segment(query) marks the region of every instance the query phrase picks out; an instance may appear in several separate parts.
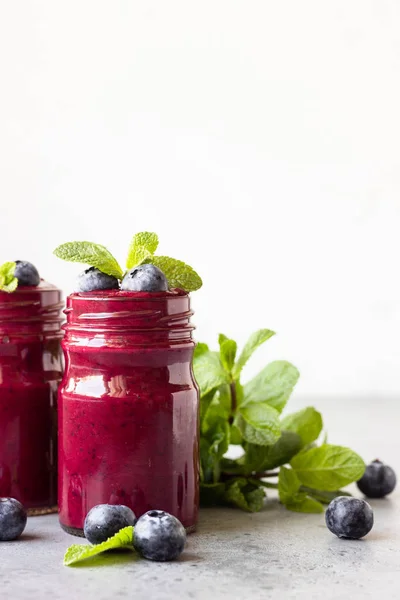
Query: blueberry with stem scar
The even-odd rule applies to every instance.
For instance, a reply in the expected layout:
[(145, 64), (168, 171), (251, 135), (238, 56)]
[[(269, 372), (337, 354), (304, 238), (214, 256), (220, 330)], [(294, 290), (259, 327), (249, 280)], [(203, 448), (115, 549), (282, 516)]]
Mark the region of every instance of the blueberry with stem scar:
[(126, 273), (121, 284), (121, 290), (128, 291), (149, 292), (168, 291), (168, 282), (163, 272), (157, 267), (151, 264), (144, 264), (136, 267)]
[(134, 533), (134, 547), (144, 558), (156, 561), (167, 561), (176, 559), (183, 551), (186, 541), (186, 532), (183, 526), (179, 520), (168, 513), (158, 510), (153, 510), (146, 513), (138, 519)]
[(367, 466), (364, 475), (357, 483), (359, 489), (363, 494), (369, 498), (381, 498), (391, 493), (395, 489), (396, 483), (396, 476), (393, 469), (379, 460), (375, 460)]
[(17, 260), (15, 261), (16, 265), (14, 275), (18, 280), (19, 286), (38, 286), (40, 282), (40, 276), (35, 266), (31, 262)]
[(94, 267), (90, 267), (81, 273), (77, 278), (76, 289), (77, 292), (88, 292), (98, 290), (119, 289), (119, 283), (117, 278), (106, 274)]

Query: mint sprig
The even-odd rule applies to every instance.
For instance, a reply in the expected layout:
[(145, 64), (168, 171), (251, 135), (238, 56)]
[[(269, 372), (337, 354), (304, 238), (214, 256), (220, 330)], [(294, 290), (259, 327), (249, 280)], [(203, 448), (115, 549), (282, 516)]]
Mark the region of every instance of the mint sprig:
[[(194, 373), (200, 388), (200, 498), (203, 505), (232, 505), (254, 513), (262, 508), (266, 488), (277, 488), (281, 503), (291, 511), (321, 513), (325, 504), (338, 495), (346, 495), (340, 488), (360, 479), (365, 469), (364, 461), (350, 449), (325, 443), (326, 439), (318, 443), (323, 427), (322, 415), (314, 408), (309, 407), (283, 417), (280, 416), (299, 378), (299, 371), (287, 361), (273, 361), (243, 387), (240, 380), (243, 368), (255, 350), (275, 334), (270, 329), (263, 329), (252, 334), (237, 359), (237, 346), (235, 341), (222, 334), (219, 337), (219, 351), (210, 350), (206, 344), (197, 344), (194, 355)], [(229, 444), (241, 445), (243, 454), (234, 460), (225, 457)]]
[(159, 243), (158, 234), (151, 232), (142, 232), (134, 235), (129, 248), (126, 264), (127, 269), (129, 270), (142, 263), (145, 259), (154, 255)]
[(124, 547), (132, 547), (133, 551), (133, 533), (134, 529), (131, 525), (122, 529), (116, 534), (101, 544), (95, 545), (77, 545), (75, 544), (69, 547), (66, 552), (64, 558), (64, 566), (70, 566), (93, 557), (101, 553), (111, 550)]
[[(129, 247), (126, 265), (127, 269), (130, 270), (144, 263), (151, 263), (161, 269), (166, 277), (170, 288), (179, 288), (187, 292), (196, 291), (202, 286), (202, 280), (193, 268), (181, 261), (167, 256), (158, 256), (154, 254), (158, 247), (159, 240), (157, 234), (150, 232), (141, 232), (134, 235)], [(104, 246), (94, 243), (85, 241), (81, 242), (67, 242), (57, 247), (54, 251), (55, 256), (67, 261), (82, 263), (96, 268), (104, 273), (115, 277), (120, 280), (124, 278), (124, 273), (118, 262), (110, 252)]]
[(109, 251), (104, 246), (94, 243), (85, 241), (77, 242), (68, 242), (59, 246), (54, 250), (54, 254), (58, 257), (66, 261), (86, 264), (94, 267), (106, 274), (122, 280), (123, 272), (117, 261)]
[(14, 275), (16, 266), (16, 262), (6, 262), (0, 266), (0, 290), (8, 293), (12, 293), (17, 289), (18, 285), (18, 279)]

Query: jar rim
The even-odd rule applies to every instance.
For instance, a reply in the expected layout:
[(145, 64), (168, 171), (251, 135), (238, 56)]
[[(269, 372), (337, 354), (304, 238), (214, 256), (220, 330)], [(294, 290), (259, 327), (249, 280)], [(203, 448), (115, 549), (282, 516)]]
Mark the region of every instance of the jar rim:
[(135, 300), (144, 301), (159, 300), (162, 298), (173, 298), (189, 296), (189, 293), (178, 288), (174, 288), (168, 291), (152, 292), (140, 292), (120, 290), (96, 290), (88, 292), (75, 292), (69, 295), (68, 298), (75, 301), (79, 300), (86, 301), (90, 300), (91, 301), (128, 301)]

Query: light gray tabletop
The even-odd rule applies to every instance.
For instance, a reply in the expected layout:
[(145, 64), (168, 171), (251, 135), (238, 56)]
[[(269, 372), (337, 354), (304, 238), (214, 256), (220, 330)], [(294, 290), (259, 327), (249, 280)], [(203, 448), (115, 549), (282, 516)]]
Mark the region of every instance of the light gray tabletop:
[[(154, 563), (135, 558), (135, 554), (109, 555), (80, 567), (68, 568), (62, 565), (63, 554), (70, 544), (83, 542), (64, 533), (59, 527), (56, 515), (30, 518), (24, 534), (19, 541), (0, 544), (0, 598), (23, 600), (98, 600), (125, 598), (156, 600), (171, 599), (283, 599), (337, 599), (400, 598), (400, 488), (388, 499), (371, 501), (375, 514), (375, 529), (362, 541), (339, 540), (326, 529), (323, 515), (304, 515), (290, 512), (280, 506), (273, 494), (269, 497), (264, 510), (257, 514), (249, 514), (233, 509), (202, 509), (198, 532), (190, 536), (187, 548), (181, 559), (174, 563)], [(316, 403), (324, 414), (330, 442), (350, 445), (368, 461), (378, 457), (386, 461), (399, 472), (399, 437), (400, 411), (397, 399), (350, 399), (337, 402), (332, 399)], [(294, 411), (308, 403), (292, 401)]]

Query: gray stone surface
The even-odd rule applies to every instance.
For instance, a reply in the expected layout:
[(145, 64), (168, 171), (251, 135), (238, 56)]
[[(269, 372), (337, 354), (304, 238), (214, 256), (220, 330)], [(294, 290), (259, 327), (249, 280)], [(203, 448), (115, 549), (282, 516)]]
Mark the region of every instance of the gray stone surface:
[[(153, 563), (138, 559), (133, 554), (109, 555), (81, 567), (67, 568), (62, 566), (63, 555), (68, 545), (83, 541), (67, 535), (58, 526), (56, 516), (30, 518), (24, 535), (19, 541), (0, 544), (0, 598), (23, 600), (101, 600), (130, 597), (136, 600), (195, 599), (321, 599), (325, 600), (351, 598), (355, 600), (373, 598), (400, 598), (400, 489), (387, 499), (370, 501), (375, 513), (375, 529), (362, 541), (339, 540), (326, 529), (323, 515), (305, 515), (287, 512), (271, 494), (263, 511), (255, 515), (227, 509), (202, 509), (198, 533), (190, 536), (186, 552), (178, 562), (166, 564)], [(331, 442), (350, 445), (362, 454), (367, 461), (378, 457), (389, 462), (400, 473), (399, 435), (400, 411), (396, 399), (353, 399), (339, 402), (327, 400), (315, 403), (323, 411)], [(296, 410), (306, 403), (299, 400), (291, 408)]]

